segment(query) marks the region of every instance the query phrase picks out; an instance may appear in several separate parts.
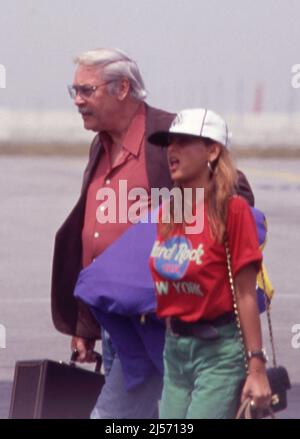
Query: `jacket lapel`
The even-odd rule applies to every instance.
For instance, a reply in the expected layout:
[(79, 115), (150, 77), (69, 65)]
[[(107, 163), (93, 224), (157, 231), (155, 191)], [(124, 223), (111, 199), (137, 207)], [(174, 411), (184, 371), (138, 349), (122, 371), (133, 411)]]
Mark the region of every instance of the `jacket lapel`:
[(98, 164), (103, 148), (100, 142), (99, 135), (100, 134), (97, 134), (92, 143), (90, 151), (90, 156), (89, 161), (84, 173), (82, 188), (82, 195), (86, 193), (90, 183), (91, 183), (93, 176)]
[(148, 138), (153, 132), (162, 130), (167, 131), (176, 114), (170, 113), (150, 107), (151, 106), (146, 105), (146, 119), (145, 142), (146, 167), (150, 188), (159, 187), (172, 187), (172, 184), (168, 168), (167, 159), (166, 148), (162, 148), (151, 144), (148, 142)]

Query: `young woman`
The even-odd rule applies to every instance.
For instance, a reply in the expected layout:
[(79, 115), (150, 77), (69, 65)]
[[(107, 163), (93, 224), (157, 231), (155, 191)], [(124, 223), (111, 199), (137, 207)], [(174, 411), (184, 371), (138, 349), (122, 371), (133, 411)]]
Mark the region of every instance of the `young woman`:
[[(148, 139), (154, 144), (168, 147), (167, 153), (171, 176), (176, 186), (180, 187), (184, 198), (187, 187), (193, 192), (193, 212), (199, 215), (204, 206), (204, 227), (200, 233), (188, 233), (188, 225), (183, 221), (178, 224), (175, 216), (176, 208), (171, 208), (171, 220), (167, 225), (160, 219), (157, 238), (151, 255), (150, 264), (156, 287), (158, 316), (166, 319), (167, 331), (164, 353), (164, 384), (160, 410), (160, 418), (231, 418), (235, 416), (240, 399), (251, 398), (254, 406), (264, 408), (270, 403), (271, 393), (265, 369), (266, 356), (262, 344), (262, 337), (255, 290), (257, 274), (262, 258), (258, 243), (256, 228), (249, 205), (242, 197), (235, 195), (236, 171), (230, 159), (227, 125), (221, 117), (212, 111), (198, 108), (179, 112), (168, 132), (156, 132)], [(233, 297), (230, 285), (225, 246), (228, 243), (240, 322), (248, 364), (248, 375), (246, 371), (244, 352), (236, 322)], [(204, 188), (204, 202), (196, 203), (196, 188)]]

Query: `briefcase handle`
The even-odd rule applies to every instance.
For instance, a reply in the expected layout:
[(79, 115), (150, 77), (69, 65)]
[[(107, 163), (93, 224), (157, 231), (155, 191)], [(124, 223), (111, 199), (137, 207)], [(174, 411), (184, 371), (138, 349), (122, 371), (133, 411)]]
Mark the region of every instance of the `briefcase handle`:
[[(95, 372), (100, 373), (102, 362), (102, 358), (101, 354), (95, 351), (93, 351), (93, 353), (95, 356), (96, 357)], [(78, 349), (77, 351), (76, 349), (72, 351), (72, 352), (70, 360), (70, 365), (75, 367), (76, 365), (76, 361), (79, 355)]]

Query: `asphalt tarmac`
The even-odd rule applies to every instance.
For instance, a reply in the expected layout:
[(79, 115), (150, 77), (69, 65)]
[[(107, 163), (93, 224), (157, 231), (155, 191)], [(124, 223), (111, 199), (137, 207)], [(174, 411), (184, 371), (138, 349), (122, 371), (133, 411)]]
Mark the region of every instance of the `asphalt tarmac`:
[[(57, 333), (52, 324), (50, 312), (50, 284), (53, 243), (55, 232), (70, 211), (78, 196), (85, 162), (84, 158), (0, 156), (0, 188), (1, 206), (0, 251), (0, 333), (5, 330), (7, 337), (0, 339), (0, 418), (7, 418), (15, 363), (18, 360), (46, 358), (67, 361), (70, 355), (69, 344), (69, 337)], [(238, 161), (239, 168), (245, 172), (251, 183), (256, 197), (256, 206), (264, 211), (268, 219), (269, 231), (269, 238), (264, 254), (269, 274), (276, 290), (272, 307), (274, 331), (279, 363), (288, 368), (293, 387), (289, 394), (289, 405), (287, 410), (277, 415), (283, 418), (300, 418), (300, 296), (299, 292), (300, 204), (300, 160), (266, 159), (247, 159)], [(270, 355), (266, 326), (264, 322), (264, 338)]]

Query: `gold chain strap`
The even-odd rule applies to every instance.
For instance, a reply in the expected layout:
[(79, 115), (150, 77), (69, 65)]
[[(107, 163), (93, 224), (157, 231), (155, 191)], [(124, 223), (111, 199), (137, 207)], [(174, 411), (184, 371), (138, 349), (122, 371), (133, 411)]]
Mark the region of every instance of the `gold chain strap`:
[[(229, 249), (228, 240), (225, 240), (225, 245), (227, 264), (229, 280), (231, 290), (233, 299), (233, 303), (237, 326), (241, 342), (244, 349), (244, 357), (246, 370), (247, 374), (249, 374), (247, 357), (246, 348), (241, 328), (240, 320), (239, 316), (235, 289), (232, 272), (231, 257)], [(271, 348), (272, 348), (272, 358), (273, 366), (277, 367), (273, 330), (271, 318), (270, 307), (267, 300), (266, 294), (264, 293), (265, 302), (267, 317)], [(262, 268), (262, 278), (263, 288), (266, 292), (266, 287), (264, 273)]]
[(237, 326), (241, 343), (243, 347), (244, 360), (245, 364), (245, 368), (247, 375), (249, 374), (249, 370), (247, 357), (246, 348), (243, 335), (242, 332), (239, 315), (237, 303), (236, 294), (233, 277), (232, 273), (231, 262), (231, 257), (229, 249), (228, 241), (226, 238), (225, 243), (226, 256), (227, 264), (229, 281), (233, 299), (233, 304), (236, 321)]
[[(228, 240), (226, 238), (225, 243), (226, 256), (228, 271), (229, 281), (233, 299), (233, 303), (237, 326), (239, 333), (240, 338), (243, 349), (246, 373), (249, 374), (249, 369), (247, 357), (246, 347), (242, 333), (237, 303), (236, 294), (232, 272), (231, 258), (229, 248)], [(267, 300), (266, 294), (264, 292), (265, 298), (265, 303), (267, 315), (268, 325), (271, 345), (272, 349), (273, 365), (275, 367), (277, 366), (276, 359), (275, 348), (271, 318), (270, 307)], [(237, 419), (244, 417), (246, 419), (252, 419), (251, 408), (251, 399), (248, 398), (242, 403), (238, 412), (236, 418)], [(263, 269), (262, 267), (262, 278), (263, 288), (266, 292), (266, 287)], [(269, 412), (269, 416), (273, 419), (275, 419), (275, 416), (271, 408), (272, 407), (268, 407)]]
[[(264, 292), (265, 305), (266, 309), (268, 326), (270, 341), (272, 352), (272, 362), (274, 367), (277, 367), (277, 362), (275, 349), (275, 345), (273, 331), (272, 323), (271, 318), (270, 305), (268, 302), (266, 294)], [(264, 272), (263, 268), (262, 266), (261, 275), (263, 286), (264, 291), (266, 291), (266, 286)]]

